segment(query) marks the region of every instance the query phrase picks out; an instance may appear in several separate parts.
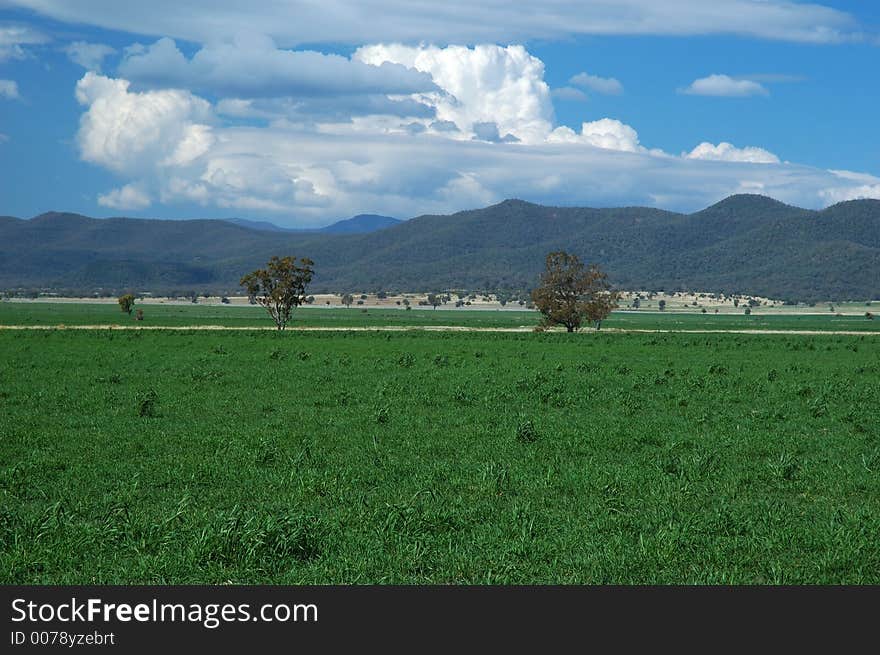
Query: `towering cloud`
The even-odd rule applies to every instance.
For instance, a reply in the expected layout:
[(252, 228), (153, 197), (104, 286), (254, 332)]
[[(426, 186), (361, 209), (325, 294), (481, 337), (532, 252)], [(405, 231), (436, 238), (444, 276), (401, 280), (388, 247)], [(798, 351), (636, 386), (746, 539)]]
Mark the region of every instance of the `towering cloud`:
[(134, 93), (129, 90), (129, 81), (108, 78), (89, 71), (76, 85), (76, 98), (87, 109), (81, 118), (78, 141), (82, 158), (120, 173), (136, 173), (159, 166), (180, 166), (188, 164), (205, 153), (211, 147), (214, 138), (209, 124), (213, 119), (210, 104), (186, 91), (168, 90)]
[(431, 46), (412, 47), (392, 44), (360, 47), (355, 54), (354, 59), (376, 66), (391, 62), (429, 74), (441, 91), (421, 95), (423, 101), (435, 107), (437, 120), (454, 122), (460, 129), (474, 133), (474, 124), (494, 123), (500, 135), (508, 134), (525, 143), (542, 142), (552, 129), (553, 109), (549, 87), (543, 80), (544, 70), (543, 62), (529, 54), (523, 46), (508, 46), (482, 45), (471, 48), (460, 46), (442, 48)]

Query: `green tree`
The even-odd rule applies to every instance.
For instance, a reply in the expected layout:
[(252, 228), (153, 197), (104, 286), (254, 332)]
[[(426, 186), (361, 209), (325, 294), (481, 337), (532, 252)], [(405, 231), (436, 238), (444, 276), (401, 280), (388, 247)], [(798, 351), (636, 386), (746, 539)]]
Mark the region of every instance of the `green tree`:
[(658, 307), (660, 311), (664, 311), (666, 307), (666, 301), (663, 299), (661, 299), (658, 304)]
[(122, 312), (126, 313), (131, 315), (135, 303), (135, 299), (134, 295), (130, 294), (126, 294), (118, 297), (118, 303)]
[(298, 264), (296, 257), (282, 257), (272, 256), (265, 269), (259, 269), (242, 277), (240, 283), (246, 289), (249, 299), (265, 307), (279, 330), (283, 330), (290, 319), (292, 311), (305, 302), (305, 290), (313, 276), (313, 260), (301, 257)]
[(603, 321), (617, 305), (618, 294), (612, 290), (605, 273), (596, 265), (585, 266), (576, 255), (572, 255), (558, 250), (547, 255), (544, 272), (541, 276), (539, 287), (532, 291), (531, 297), (535, 306), (543, 315), (543, 325), (564, 325), (569, 333), (579, 329), (585, 321), (591, 322), (599, 329)]
[(345, 305), (348, 309), (354, 301), (352, 294), (344, 294), (341, 299), (341, 304)]
[(427, 299), (427, 304), (431, 305), (435, 310), (442, 302), (441, 298), (437, 295), (432, 293), (433, 294), (428, 294)]

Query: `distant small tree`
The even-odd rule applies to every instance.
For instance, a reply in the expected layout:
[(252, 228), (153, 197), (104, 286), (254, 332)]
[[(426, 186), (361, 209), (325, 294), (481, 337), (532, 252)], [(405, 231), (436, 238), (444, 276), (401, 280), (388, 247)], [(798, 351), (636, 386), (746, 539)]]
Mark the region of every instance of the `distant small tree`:
[(641, 301), (639, 296), (637, 296), (633, 298), (632, 303), (632, 307), (635, 309), (639, 309)]
[(428, 294), (427, 299), (427, 304), (431, 306), (436, 310), (437, 306), (443, 303), (439, 295), (433, 294)]
[(875, 318), (873, 313), (869, 311), (865, 313), (865, 318), (869, 320), (874, 320), (874, 318)]
[(617, 305), (618, 294), (612, 291), (606, 275), (595, 265), (585, 266), (577, 256), (561, 251), (548, 253), (545, 263), (545, 270), (540, 279), (540, 285), (532, 291), (531, 298), (537, 308), (543, 315), (543, 324), (548, 325), (564, 325), (569, 333), (579, 329), (584, 321), (592, 322), (599, 329), (603, 321)]
[(118, 297), (118, 303), (122, 312), (126, 313), (130, 315), (132, 313), (135, 301), (134, 295), (130, 294), (126, 294)]
[(348, 308), (351, 306), (354, 301), (352, 294), (344, 294), (341, 299), (341, 304), (342, 304)]
[(406, 298), (402, 301), (404, 306), (408, 309), (410, 308), (410, 300), (407, 298)]
[(245, 287), (249, 298), (266, 308), (279, 330), (283, 330), (290, 319), (291, 312), (305, 301), (305, 290), (313, 276), (313, 261), (306, 258), (300, 258), (298, 264), (296, 257), (282, 257), (272, 256), (265, 269), (259, 269), (246, 275), (241, 279), (240, 284)]
[(661, 299), (658, 304), (658, 307), (660, 311), (664, 311), (666, 307), (666, 301), (663, 299)]
[(751, 309), (750, 307), (746, 307), (744, 310), (744, 314), (746, 315), (750, 315), (751, 313)]
[(142, 309), (138, 309), (135, 313), (135, 320), (138, 321), (143, 321), (144, 319), (144, 313)]
[(224, 304), (230, 304), (230, 302), (229, 298), (224, 296), (224, 297), (221, 298), (221, 303)]

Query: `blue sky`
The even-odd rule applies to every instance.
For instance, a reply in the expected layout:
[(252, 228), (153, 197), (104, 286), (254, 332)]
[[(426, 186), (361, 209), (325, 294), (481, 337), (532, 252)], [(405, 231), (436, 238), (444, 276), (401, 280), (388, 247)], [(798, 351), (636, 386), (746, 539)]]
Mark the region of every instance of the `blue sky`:
[(851, 198), (880, 197), (880, 137), (875, 123), (880, 91), (880, 8), (873, 2), (796, 3), (784, 1), (722, 0), (718, 2), (622, 0), (616, 12), (607, 3), (554, 0), (519, 9), (500, 2), (451, 2), (413, 14), (405, 1), (337, 2), (332, 15), (311, 4), (278, 1), (242, 14), (232, 0), (209, 2), (158, 0), (149, 6), (105, 0), (0, 0), (0, 214), (28, 217), (54, 208), (97, 216), (121, 215), (174, 218), (239, 216), (290, 225), (320, 225), (361, 212), (408, 216), (483, 206), (510, 196), (557, 205), (649, 205), (691, 211), (736, 192), (764, 193), (801, 206), (820, 207)]

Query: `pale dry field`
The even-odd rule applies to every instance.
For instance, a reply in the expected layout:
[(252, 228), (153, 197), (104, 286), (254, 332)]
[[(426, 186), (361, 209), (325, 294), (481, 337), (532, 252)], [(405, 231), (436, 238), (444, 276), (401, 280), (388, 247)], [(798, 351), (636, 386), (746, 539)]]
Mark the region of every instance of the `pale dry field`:
[[(819, 302), (811, 304), (785, 305), (782, 300), (756, 296), (740, 296), (737, 304), (733, 297), (712, 298), (712, 294), (703, 292), (681, 293), (653, 293), (645, 291), (622, 291), (618, 311), (658, 311), (661, 299), (666, 302), (665, 311), (669, 313), (695, 313), (726, 314), (742, 314), (750, 298), (758, 302), (752, 309), (752, 313), (766, 315), (823, 315), (862, 316), (868, 311), (876, 312), (876, 308), (880, 306), (880, 300), (841, 303)], [(414, 292), (401, 294), (390, 294), (385, 298), (378, 298), (376, 294), (352, 293), (353, 299), (352, 308), (365, 308), (404, 309), (407, 300), (414, 309), (427, 307), (419, 302), (427, 302), (428, 292)], [(451, 301), (441, 305), (436, 309), (462, 311), (497, 310), (521, 311), (529, 308), (511, 300), (503, 307), (494, 295), (462, 299), (469, 303), (456, 308), (457, 295), (453, 292)], [(115, 305), (118, 301), (113, 297), (60, 297), (47, 295), (36, 299), (13, 298), (3, 300), (9, 302), (93, 303)], [(220, 296), (198, 297), (197, 304), (211, 306), (246, 307), (250, 305), (247, 296), (228, 296), (228, 303), (223, 303)], [(345, 308), (341, 301), (341, 294), (313, 294), (314, 302), (302, 308)], [(185, 306), (193, 304), (189, 299), (181, 298), (155, 297), (146, 295), (138, 298), (138, 305), (149, 305)], [(637, 296), (641, 297), (639, 309), (632, 308), (633, 299)]]

